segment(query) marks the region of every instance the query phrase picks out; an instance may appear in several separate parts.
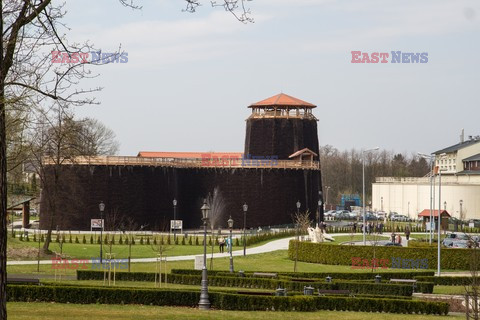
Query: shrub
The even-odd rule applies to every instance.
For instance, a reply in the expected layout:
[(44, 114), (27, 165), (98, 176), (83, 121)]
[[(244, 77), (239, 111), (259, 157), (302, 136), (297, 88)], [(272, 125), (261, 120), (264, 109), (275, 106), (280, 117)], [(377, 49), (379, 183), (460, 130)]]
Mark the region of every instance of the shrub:
[[(391, 257), (406, 259), (427, 259), (430, 266), (437, 266), (437, 249), (431, 248), (386, 247), (358, 246), (334, 246), (326, 244), (313, 243), (309, 242), (299, 242), (298, 247), (298, 261), (336, 265), (352, 265), (352, 257), (359, 257), (365, 259), (372, 259), (374, 250), (376, 259), (388, 259), (388, 267), (391, 267)], [(446, 269), (452, 269), (469, 270), (472, 252), (472, 249), (450, 249), (446, 248), (442, 250), (441, 268)], [(290, 259), (294, 259), (295, 255), (295, 240), (291, 240), (289, 246), (289, 255)]]
[(123, 244), (123, 240), (122, 235), (120, 235), (119, 242), (120, 246), (121, 245)]
[(195, 239), (195, 245), (197, 245), (198, 247), (199, 243), (198, 236), (196, 236)]
[(148, 245), (152, 244), (150, 242), (150, 237), (147, 237), (146, 244)]
[(474, 279), (470, 276), (451, 276), (453, 277), (443, 276), (438, 277), (434, 276), (417, 276), (414, 278), (418, 281), (427, 282), (431, 282), (435, 284), (436, 285), (457, 286), (467, 286), (472, 284)]
[(87, 236), (83, 235), (82, 242), (84, 244), (88, 243), (87, 242), (86, 237)]
[(100, 244), (101, 243), (101, 239), (99, 235), (97, 238), (97, 244)]
[(190, 235), (188, 243), (190, 245), (192, 245), (192, 238)]
[(181, 244), (184, 245), (186, 244), (185, 239), (185, 237), (182, 237), (182, 241)]
[(80, 242), (77, 236), (75, 236), (75, 243), (78, 243), (76, 244), (80, 243)]
[(167, 237), (167, 244), (170, 245), (171, 245), (171, 238), (169, 234)]
[(240, 246), (239, 239), (240, 238), (236, 238), (235, 246), (238, 246), (236, 247)]
[(140, 244), (143, 245), (144, 244), (144, 240), (142, 236), (140, 239)]
[[(216, 309), (252, 311), (256, 310), (289, 311), (308, 311), (327, 310), (350, 311), (430, 314), (447, 315), (449, 307), (448, 303), (419, 301), (404, 299), (359, 298), (349, 297), (330, 297), (296, 296), (283, 297), (248, 295), (219, 292), (209, 292), (211, 306)], [(35, 301), (44, 301), (62, 303), (92, 304), (96, 303), (113, 304), (133, 304), (156, 305), (183, 306), (193, 307), (197, 306), (200, 294), (198, 290), (193, 291), (154, 289), (109, 288), (99, 287), (89, 287), (58, 285), (35, 286), (17, 285), (8, 285), (7, 294), (7, 301), (11, 302), (16, 301), (26, 302)]]
[[(348, 290), (352, 293), (357, 294), (369, 294), (388, 295), (411, 296), (413, 291), (412, 285), (406, 284), (373, 283), (344, 280), (335, 280), (331, 283), (326, 283), (325, 280), (306, 283), (293, 281), (289, 280), (231, 276), (225, 276), (209, 275), (209, 285), (213, 286), (257, 288), (274, 290), (279, 287), (285, 288), (289, 291), (302, 291), (304, 286), (308, 284), (316, 289), (341, 290)], [(154, 281), (155, 274), (143, 272), (118, 272), (115, 277), (119, 281)], [(169, 283), (195, 285), (201, 285), (201, 275), (192, 275), (176, 274), (172, 273), (167, 279)], [(95, 271), (77, 270), (77, 280), (99, 280), (103, 279), (103, 272), (99, 271)], [(421, 287), (424, 291), (428, 290), (428, 286)], [(433, 292), (433, 283), (431, 283), (431, 289), (429, 293)]]
[[(333, 280), (337, 279), (348, 280), (373, 280), (377, 273), (371, 273), (363, 272), (365, 273), (351, 272), (325, 273), (301, 272), (285, 272), (265, 271), (265, 273), (276, 273), (281, 278), (287, 279), (298, 278), (318, 279), (319, 281), (323, 281), (327, 276), (331, 276)], [(429, 277), (434, 275), (434, 271), (406, 271), (402, 272), (381, 272), (382, 281), (394, 278), (399, 279), (411, 279), (423, 276), (424, 277)], [(175, 274), (201, 275), (201, 270), (185, 269), (172, 269), (170, 273)], [(218, 270), (208, 270), (209, 275), (228, 276), (233, 276), (230, 273)], [(245, 272), (245, 277), (253, 277), (253, 272)], [(433, 282), (429, 280), (418, 280), (420, 281)]]
[(94, 244), (94, 240), (92, 234), (90, 237), (90, 244)]

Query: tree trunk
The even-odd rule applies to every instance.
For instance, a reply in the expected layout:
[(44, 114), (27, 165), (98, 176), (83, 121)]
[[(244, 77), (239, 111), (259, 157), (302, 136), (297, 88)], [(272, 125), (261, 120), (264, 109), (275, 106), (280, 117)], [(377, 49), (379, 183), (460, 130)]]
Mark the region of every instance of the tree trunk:
[[(5, 108), (4, 81), (2, 76), (0, 74), (0, 319), (7, 319), (6, 300), (6, 262), (7, 258), (6, 254), (7, 250), (7, 209), (7, 184), (6, 171), (7, 167), (6, 156), (6, 123)], [(3, 49), (0, 49), (0, 57), (3, 57)]]

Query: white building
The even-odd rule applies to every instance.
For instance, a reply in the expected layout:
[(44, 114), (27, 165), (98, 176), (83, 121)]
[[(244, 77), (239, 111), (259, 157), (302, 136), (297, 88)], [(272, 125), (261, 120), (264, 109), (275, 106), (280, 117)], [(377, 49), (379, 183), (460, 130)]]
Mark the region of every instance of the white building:
[[(435, 152), (435, 164), (442, 171), (441, 184), (441, 209), (446, 209), (451, 216), (464, 220), (475, 219), (480, 219), (480, 135), (444, 149)], [(373, 209), (404, 214), (414, 218), (422, 211), (430, 208), (430, 191), (431, 179), (430, 174), (422, 178), (410, 177), (405, 178), (383, 177), (378, 177), (372, 187), (372, 205)], [(438, 174), (435, 178), (434, 208), (438, 209), (439, 204), (438, 193)]]

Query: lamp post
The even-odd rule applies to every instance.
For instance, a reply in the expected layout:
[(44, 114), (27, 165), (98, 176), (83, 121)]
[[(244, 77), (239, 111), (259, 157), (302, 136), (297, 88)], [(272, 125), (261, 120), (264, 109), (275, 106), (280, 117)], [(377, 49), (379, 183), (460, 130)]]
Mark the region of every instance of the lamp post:
[(323, 201), (322, 202), (323, 196), (321, 189), (318, 193), (319, 194), (318, 207), (318, 211), (319, 213), (317, 221), (317, 222), (319, 226), (321, 221), (322, 223), (324, 220), (324, 214), (322, 209)]
[(298, 222), (300, 209), (301, 205), (300, 201), (298, 201), (296, 202), (297, 214), (295, 224), (296, 241), (295, 242), (295, 259), (294, 268), (294, 272), (298, 271), (297, 270), (298, 252), (299, 233), (298, 226)]
[(447, 203), (448, 202), (444, 201), (444, 209), (446, 212), (447, 208)]
[[(439, 200), (438, 207), (438, 241), (437, 250), (437, 276), (439, 276), (440, 278), (441, 272), (441, 244), (440, 246), (441, 240), (441, 173), (443, 170), (438, 167), (439, 183), (439, 197), (438, 202)], [(444, 153), (439, 156), (442, 157), (446, 154)]]
[(244, 248), (243, 251), (243, 255), (246, 256), (246, 215), (248, 210), (248, 206), (245, 202), (243, 206), (244, 220), (244, 229), (243, 227), (244, 235), (243, 244)]
[(103, 214), (105, 207), (105, 205), (102, 200), (99, 205), (100, 215), (101, 219), (100, 242), (100, 262), (102, 265), (103, 261), (103, 252), (102, 254), (103, 246), (103, 230), (104, 226), (103, 219)]
[(232, 273), (234, 272), (233, 259), (233, 254), (232, 256), (233, 248), (232, 235), (233, 225), (234, 221), (233, 220), (230, 215), (230, 217), (227, 222), (230, 230), (230, 237), (229, 241), (230, 245), (230, 272)]
[(383, 195), (381, 198), (381, 210), (383, 213)]
[(319, 213), (318, 218), (317, 225), (320, 226), (320, 223), (323, 222), (324, 215), (321, 213), (321, 209), (322, 205), (323, 205), (322, 200), (318, 200), (318, 207)]
[(362, 203), (363, 207), (363, 228), (362, 226), (363, 232), (363, 242), (365, 246), (366, 244), (366, 216), (365, 197), (365, 153), (372, 151), (376, 151), (380, 148), (378, 147), (362, 151), (362, 175), (363, 195)]
[(459, 201), (460, 207), (460, 217), (462, 229), (462, 233), (463, 231), (463, 219), (464, 221), (463, 216), (463, 200), (461, 200)]
[(204, 230), (204, 239), (203, 243), (204, 245), (203, 264), (202, 271), (201, 290), (200, 299), (198, 304), (200, 310), (210, 310), (210, 304), (208, 292), (208, 283), (206, 263), (206, 257), (207, 249), (206, 245), (207, 225), (210, 208), (207, 203), (206, 198), (201, 208), (202, 214), (202, 218)]
[(432, 221), (433, 217), (432, 217), (435, 204), (434, 203), (434, 185), (435, 177), (433, 165), (434, 156), (421, 153), (418, 153), (418, 155), (425, 159), (429, 159), (430, 161), (431, 174), (430, 179), (430, 216), (429, 221), (430, 227), (428, 231), (429, 233), (429, 243), (432, 244), (432, 239), (433, 235), (432, 228)]
[(173, 201), (174, 217), (173, 231), (174, 233), (174, 243), (176, 243), (176, 213), (177, 201), (175, 198)]

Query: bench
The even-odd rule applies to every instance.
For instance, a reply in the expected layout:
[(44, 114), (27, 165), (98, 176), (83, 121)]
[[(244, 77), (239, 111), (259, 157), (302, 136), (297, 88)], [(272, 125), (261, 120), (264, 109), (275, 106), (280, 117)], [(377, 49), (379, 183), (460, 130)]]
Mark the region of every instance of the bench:
[(258, 272), (254, 272), (253, 275), (253, 277), (262, 277), (277, 278), (277, 273), (266, 273)]
[(237, 294), (249, 295), (264, 296), (272, 296), (273, 294), (272, 292), (268, 292), (252, 291), (237, 291)]
[(390, 279), (390, 282), (393, 283), (403, 283), (412, 284), (414, 290), (415, 292), (417, 281), (418, 280), (412, 279)]
[(318, 290), (319, 296), (332, 295), (351, 295), (350, 291), (348, 290), (334, 290), (320, 289)]
[(40, 283), (39, 279), (31, 278), (8, 278), (7, 276), (7, 284), (24, 284), (39, 285)]

